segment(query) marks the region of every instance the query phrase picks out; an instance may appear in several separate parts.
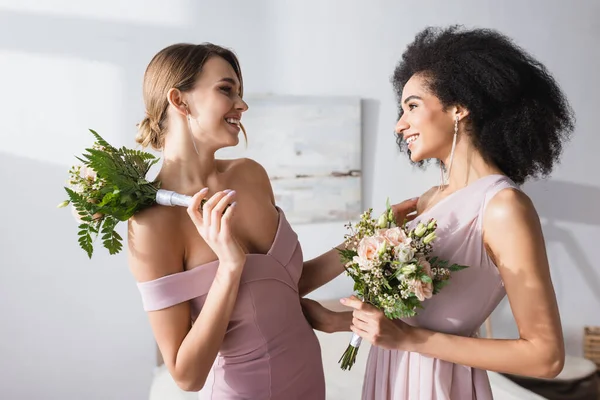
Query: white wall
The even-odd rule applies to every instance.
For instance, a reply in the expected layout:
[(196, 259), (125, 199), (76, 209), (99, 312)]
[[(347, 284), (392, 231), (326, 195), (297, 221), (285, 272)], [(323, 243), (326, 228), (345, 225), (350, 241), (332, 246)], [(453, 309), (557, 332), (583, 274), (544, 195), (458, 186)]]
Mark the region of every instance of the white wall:
[[(177, 0), (80, 2), (64, 0), (0, 0), (0, 107), (3, 125), (0, 131), (0, 178), (3, 186), (0, 197), (0, 399), (146, 399), (154, 361), (153, 339), (133, 280), (127, 270), (125, 254), (110, 257), (101, 249), (90, 262), (76, 244), (75, 227), (67, 211), (53, 208), (65, 197), (62, 188), (74, 155), (92, 142), (86, 128), (93, 128), (117, 144), (134, 146), (135, 124), (142, 117), (141, 84), (144, 67), (156, 51), (176, 41), (213, 42), (234, 48), (241, 59), (247, 92), (361, 96), (364, 100), (364, 207), (381, 208), (387, 195), (396, 201), (415, 196), (437, 182), (438, 173), (413, 171), (404, 157), (396, 152), (392, 132), (397, 114), (389, 78), (402, 51), (414, 34), (424, 26), (453, 23), (500, 28), (544, 61), (565, 89), (578, 115), (577, 132), (565, 152), (563, 162), (549, 181), (526, 186), (542, 214), (569, 353), (581, 354), (582, 325), (600, 325), (600, 268), (594, 261), (596, 240), (600, 237), (600, 215), (595, 206), (600, 199), (600, 176), (597, 172), (596, 152), (600, 144), (597, 125), (600, 50), (596, 43), (600, 36), (600, 5), (593, 1), (438, 1), (423, 3), (404, 1), (210, 1)], [(337, 245), (344, 233), (343, 223), (296, 227), (308, 258)], [(515, 335), (507, 302), (494, 313), (495, 336)], [(348, 279), (341, 278), (312, 295), (318, 299), (348, 295)]]

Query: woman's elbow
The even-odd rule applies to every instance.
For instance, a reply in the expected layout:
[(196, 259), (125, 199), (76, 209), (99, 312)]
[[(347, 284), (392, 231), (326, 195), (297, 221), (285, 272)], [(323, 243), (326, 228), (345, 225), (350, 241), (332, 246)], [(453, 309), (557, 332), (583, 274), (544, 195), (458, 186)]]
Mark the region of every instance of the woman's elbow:
[(197, 392), (201, 390), (204, 386), (205, 382), (205, 378), (202, 378), (201, 374), (192, 374), (190, 370), (184, 371), (178, 371), (174, 368), (169, 368), (169, 371), (173, 380), (180, 389), (187, 392)]
[(204, 380), (196, 379), (192, 380), (188, 379), (174, 379), (175, 382), (180, 389), (187, 392), (199, 392), (204, 386), (205, 382)]
[(547, 352), (544, 356), (540, 357), (540, 360), (538, 373), (538, 377), (546, 379), (552, 379), (559, 375), (563, 369), (565, 362), (565, 355), (564, 351), (557, 350), (553, 352)]
[(541, 377), (548, 379), (552, 379), (558, 376), (563, 369), (564, 365), (564, 355), (560, 358), (556, 358), (550, 362), (546, 362), (543, 369), (543, 374)]

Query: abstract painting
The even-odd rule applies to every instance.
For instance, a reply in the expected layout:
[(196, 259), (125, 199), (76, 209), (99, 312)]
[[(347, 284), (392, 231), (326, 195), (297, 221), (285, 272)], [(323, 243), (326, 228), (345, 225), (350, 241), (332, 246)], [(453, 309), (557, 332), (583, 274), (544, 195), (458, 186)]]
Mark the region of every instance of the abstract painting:
[(333, 221), (349, 221), (359, 216), (362, 211), (361, 204), (361, 103), (359, 98), (315, 96), (249, 95), (244, 98), (250, 109), (243, 114), (242, 121), (248, 135), (247, 147), (241, 133), (239, 146), (219, 150), (216, 155), (221, 158), (252, 158), (264, 166), (271, 180), (276, 202), (283, 210), (291, 223), (313, 223)]

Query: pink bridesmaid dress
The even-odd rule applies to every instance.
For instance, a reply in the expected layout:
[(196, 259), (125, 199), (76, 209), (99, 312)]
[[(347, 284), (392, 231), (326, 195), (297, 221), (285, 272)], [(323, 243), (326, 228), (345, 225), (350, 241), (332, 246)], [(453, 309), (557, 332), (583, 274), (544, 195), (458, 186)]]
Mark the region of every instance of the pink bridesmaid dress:
[[(267, 254), (249, 254), (242, 274), (237, 301), (219, 353), (204, 388), (199, 394), (202, 399), (228, 400), (257, 399), (289, 400), (294, 399), (325, 400), (325, 387), (320, 345), (314, 332), (302, 313), (298, 289), (298, 283), (303, 267), (303, 254), (297, 235), (286, 219), (282, 210), (278, 208), (279, 222), (277, 233), (271, 248)], [(145, 311), (161, 310), (186, 301), (191, 301), (192, 321), (199, 315), (219, 265), (217, 260), (186, 271), (170, 275), (151, 281), (138, 284)]]
[[(506, 188), (519, 188), (508, 177), (501, 175), (492, 175), (483, 177), (443, 199), (417, 218), (412, 224), (434, 218), (438, 221), (438, 239), (435, 243), (433, 254), (454, 263), (469, 265), (467, 269), (452, 274), (450, 283), (438, 294), (427, 300), (417, 316), (403, 320), (408, 324), (425, 328), (434, 331), (464, 336), (475, 336), (481, 326), (505, 295), (505, 289), (498, 269), (487, 255), (482, 238), (482, 221), (486, 205), (495, 194)], [(386, 350), (372, 345), (368, 359), (362, 395), (363, 400), (487, 400), (493, 398), (486, 371), (448, 362), (411, 352)]]

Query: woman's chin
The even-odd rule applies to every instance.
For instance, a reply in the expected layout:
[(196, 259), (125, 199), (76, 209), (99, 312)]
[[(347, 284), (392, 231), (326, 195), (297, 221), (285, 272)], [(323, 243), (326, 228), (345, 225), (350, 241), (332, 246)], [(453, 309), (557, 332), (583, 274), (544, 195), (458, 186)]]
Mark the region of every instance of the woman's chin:
[(230, 145), (234, 146), (238, 145), (240, 141), (239, 136), (234, 136), (232, 140), (231, 141), (232, 144)]
[(415, 163), (417, 163), (423, 161), (424, 159), (420, 153), (418, 152), (412, 152), (411, 150), (410, 155), (410, 160)]
[(411, 162), (416, 163), (422, 162), (433, 158), (437, 158), (437, 152), (432, 149), (427, 149), (422, 146), (418, 146), (418, 142), (416, 147), (414, 144), (409, 150), (409, 155)]
[(234, 147), (238, 145), (240, 140), (238, 136), (231, 136), (222, 142), (222, 147)]

